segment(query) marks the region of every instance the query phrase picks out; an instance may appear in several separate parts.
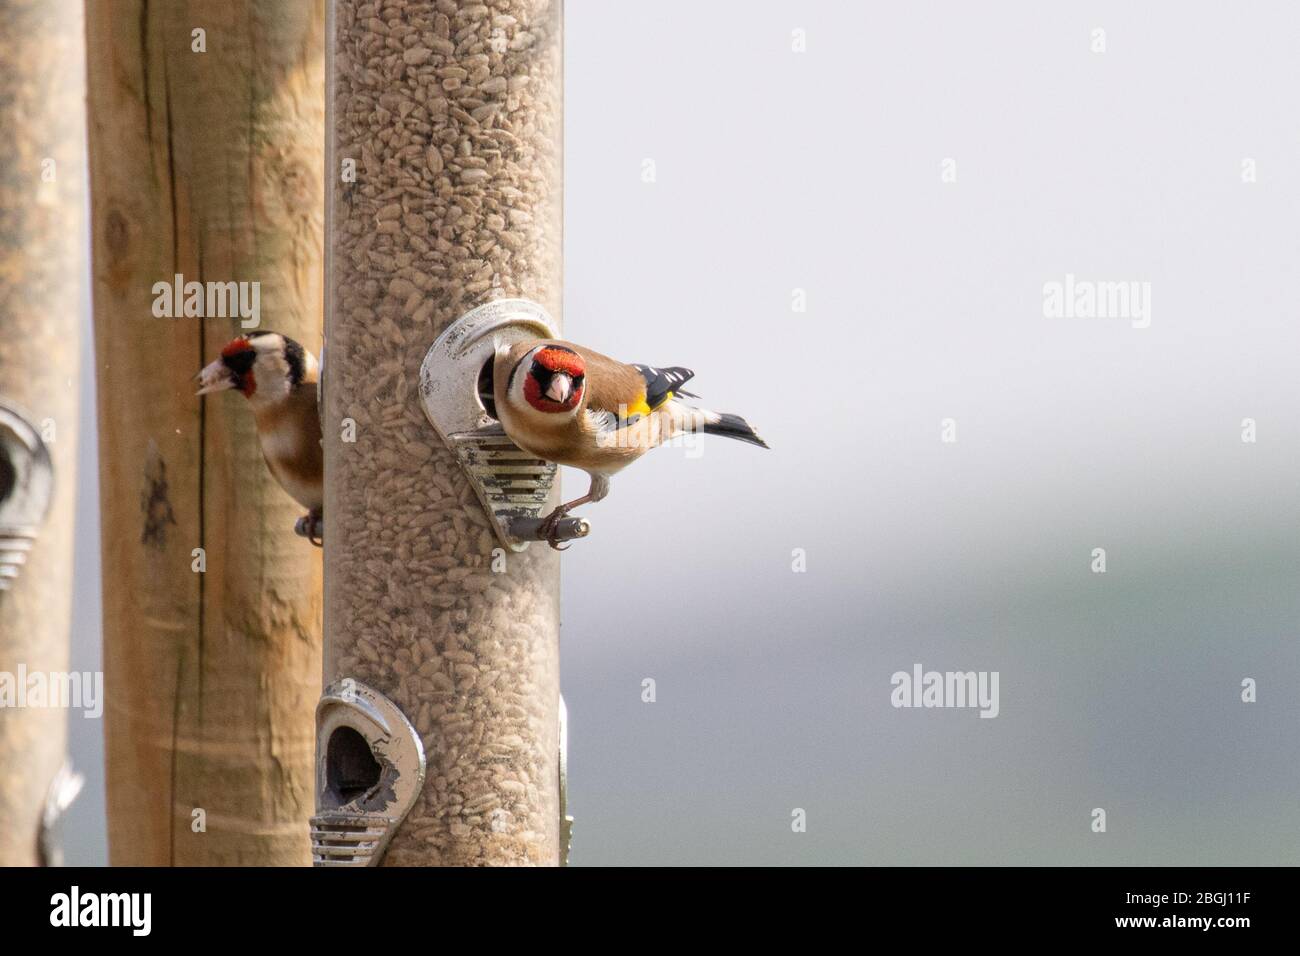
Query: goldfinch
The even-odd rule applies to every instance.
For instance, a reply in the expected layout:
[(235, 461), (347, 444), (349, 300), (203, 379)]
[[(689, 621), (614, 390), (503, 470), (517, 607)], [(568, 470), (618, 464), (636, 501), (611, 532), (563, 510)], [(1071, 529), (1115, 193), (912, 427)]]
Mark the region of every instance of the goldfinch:
[(679, 396), (697, 397), (681, 388), (695, 373), (682, 367), (657, 368), (623, 363), (572, 343), (554, 340), (526, 340), (497, 352), (494, 362), (489, 408), (513, 442), (533, 456), (586, 471), (591, 481), (586, 495), (557, 507), (547, 518), (542, 529), (552, 547), (560, 550), (554, 534), (558, 523), (572, 508), (602, 500), (609, 493), (610, 477), (652, 448), (688, 431), (716, 434), (768, 447), (744, 418), (693, 407), (679, 400)]
[(275, 332), (259, 331), (234, 339), (222, 349), (220, 357), (207, 366), (196, 376), (200, 385), (198, 396), (234, 389), (246, 396), (254, 415), (260, 448), (272, 474), (289, 495), (309, 510), (305, 522), (310, 540), (319, 546), (318, 530), (323, 508), (323, 457), (317, 391), (318, 365), (314, 357), (297, 342)]

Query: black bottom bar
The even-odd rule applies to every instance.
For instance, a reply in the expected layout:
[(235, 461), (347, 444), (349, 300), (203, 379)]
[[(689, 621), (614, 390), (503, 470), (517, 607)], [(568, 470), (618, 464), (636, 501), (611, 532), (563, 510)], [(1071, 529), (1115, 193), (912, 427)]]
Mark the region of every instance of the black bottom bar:
[[(615, 930), (629, 939), (685, 933), (694, 945), (711, 936), (735, 941), (783, 928), (804, 934), (807, 942), (832, 934), (863, 943), (895, 937), (898, 932), (926, 947), (949, 939), (971, 943), (1129, 937), (1137, 944), (1205, 939), (1224, 945), (1290, 932), (1293, 871), (1276, 869), (800, 869), (574, 870), (227, 870), (61, 869), (0, 871), (0, 912), (6, 943), (37, 936), (52, 941), (78, 933), (83, 941), (132, 941), (144, 937), (182, 944), (257, 941), (259, 949), (281, 939), (299, 944), (318, 939), (356, 946), (363, 939), (386, 950), (399, 940), (459, 928), (469, 932), (487, 914), (500, 935), (491, 948), (504, 948), (513, 926), (534, 934), (515, 943), (537, 945), (542, 926), (553, 937), (542, 945), (571, 945), (595, 930)], [(86, 921), (117, 923), (87, 928)]]

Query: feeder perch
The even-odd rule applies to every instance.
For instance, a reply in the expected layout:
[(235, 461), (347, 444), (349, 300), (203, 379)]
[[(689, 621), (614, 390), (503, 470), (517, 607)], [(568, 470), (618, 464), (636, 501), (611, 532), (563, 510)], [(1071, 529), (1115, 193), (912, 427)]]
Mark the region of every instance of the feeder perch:
[(49, 453), (36, 428), (12, 405), (0, 398), (0, 591), (9, 590), (27, 559), (49, 508), (53, 485), (53, 470)]
[[(420, 397), (426, 416), (464, 469), (492, 523), (499, 541), (512, 551), (525, 551), (530, 540), (538, 540), (558, 470), (555, 464), (533, 457), (513, 443), (494, 416), (493, 365), (497, 351), (525, 340), (556, 337), (549, 316), (541, 306), (525, 299), (499, 299), (473, 309), (447, 327), (430, 348), (421, 366)], [(568, 517), (558, 522), (556, 540), (585, 537), (591, 528), (584, 518)]]
[(422, 741), (413, 726), (391, 700), (368, 686), (348, 677), (327, 685), (317, 707), (317, 811), (310, 824), (314, 867), (377, 866), (394, 834), (424, 786), (425, 758)]

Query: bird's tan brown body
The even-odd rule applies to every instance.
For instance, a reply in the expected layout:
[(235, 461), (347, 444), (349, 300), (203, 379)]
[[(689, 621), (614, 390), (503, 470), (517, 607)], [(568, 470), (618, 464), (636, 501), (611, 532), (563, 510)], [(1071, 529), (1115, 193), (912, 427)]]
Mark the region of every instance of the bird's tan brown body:
[(313, 512), (323, 507), (323, 453), (317, 403), (315, 375), (311, 374), (283, 401), (260, 406), (254, 402), (255, 420), (262, 450), (269, 469), (280, 484), (297, 501)]
[[(563, 340), (528, 340), (497, 354), (494, 366), (494, 395), (497, 412), (505, 429), (522, 449), (546, 460), (603, 475), (612, 475), (681, 430), (684, 408), (670, 401), (652, 411), (646, 405), (646, 381), (636, 367)], [(511, 399), (511, 372), (529, 352), (543, 344), (562, 346), (579, 354), (586, 366), (585, 389), (575, 415), (550, 415), (535, 411), (523, 403)], [(590, 412), (611, 414), (625, 419), (630, 415), (642, 415), (639, 421), (616, 434), (603, 432)]]
[(610, 493), (610, 477), (655, 447), (681, 434), (700, 432), (720, 435), (768, 447), (743, 417), (695, 407), (679, 400), (678, 396), (697, 397), (681, 389), (695, 374), (687, 368), (627, 364), (567, 341), (536, 339), (519, 342), (497, 353), (493, 366), (493, 405), (503, 429), (519, 448), (542, 459), (583, 470), (591, 477), (587, 494), (557, 506), (543, 521), (538, 533), (556, 550), (563, 550), (557, 537), (560, 520), (575, 507), (603, 500)]

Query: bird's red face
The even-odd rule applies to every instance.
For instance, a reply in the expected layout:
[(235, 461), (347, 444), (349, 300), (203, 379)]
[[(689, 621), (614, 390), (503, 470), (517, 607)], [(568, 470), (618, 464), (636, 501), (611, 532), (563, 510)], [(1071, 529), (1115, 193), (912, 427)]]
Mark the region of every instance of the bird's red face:
[(541, 349), (534, 354), (524, 382), (524, 397), (533, 408), (546, 413), (560, 413), (572, 411), (582, 400), (585, 384), (585, 365), (580, 355), (573, 350), (560, 346), (550, 346)]
[(257, 387), (253, 367), (257, 358), (257, 350), (246, 336), (230, 341), (222, 350), (220, 358), (204, 368), (199, 374), (200, 388), (197, 394), (201, 395), (228, 389), (238, 390), (248, 397), (253, 395)]

